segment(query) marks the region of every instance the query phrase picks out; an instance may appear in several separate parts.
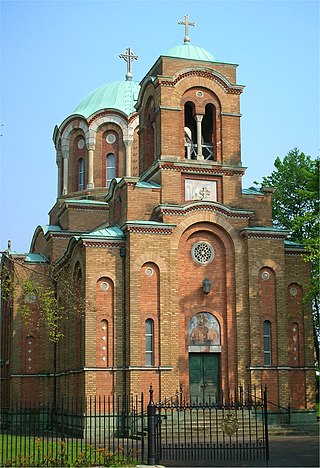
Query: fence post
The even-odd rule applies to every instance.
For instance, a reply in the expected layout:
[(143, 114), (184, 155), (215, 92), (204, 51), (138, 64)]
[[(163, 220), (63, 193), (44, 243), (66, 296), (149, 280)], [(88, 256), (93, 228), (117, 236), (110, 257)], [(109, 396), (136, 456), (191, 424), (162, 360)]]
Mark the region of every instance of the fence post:
[(265, 438), (266, 458), (266, 462), (270, 461), (269, 460), (269, 447), (268, 428), (268, 416), (267, 401), (268, 403), (267, 396), (267, 387), (265, 386), (263, 395), (264, 407), (264, 414), (265, 434)]
[(288, 423), (290, 427), (291, 425), (291, 406), (289, 401), (288, 406)]
[(150, 396), (150, 400), (147, 408), (148, 422), (148, 455), (147, 464), (150, 465), (156, 465), (155, 454), (155, 405), (153, 401), (153, 389), (151, 384), (150, 386), (150, 391), (149, 389)]

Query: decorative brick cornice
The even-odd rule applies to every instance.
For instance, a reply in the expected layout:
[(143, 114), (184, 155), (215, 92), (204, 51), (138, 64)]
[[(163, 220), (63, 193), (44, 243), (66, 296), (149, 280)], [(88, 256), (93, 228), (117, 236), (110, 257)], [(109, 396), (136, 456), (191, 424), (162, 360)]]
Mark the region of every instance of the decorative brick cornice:
[(245, 210), (241, 210), (231, 209), (222, 205), (218, 204), (214, 202), (194, 202), (190, 205), (178, 206), (167, 206), (169, 205), (158, 206), (155, 211), (160, 213), (164, 215), (183, 216), (190, 213), (197, 211), (205, 211), (216, 212), (220, 213), (229, 218), (245, 219), (249, 219), (253, 217), (253, 211)]
[(293, 249), (289, 249), (285, 248), (285, 255), (288, 256), (298, 256), (305, 255), (306, 253), (306, 251), (301, 249), (296, 249), (298, 250)]
[(97, 210), (104, 211), (109, 208), (107, 203), (104, 205), (81, 205), (81, 202), (79, 202), (79, 205), (77, 205), (73, 203), (68, 204), (68, 202), (65, 202), (64, 207), (66, 208), (70, 208), (78, 210), (88, 211)]
[(257, 227), (257, 230), (249, 230), (250, 228), (248, 230), (244, 230), (240, 231), (240, 235), (244, 238), (257, 239), (270, 239), (274, 240), (281, 239), (283, 240), (287, 238), (288, 234), (288, 231), (279, 232), (273, 232), (272, 229), (268, 230), (264, 230), (259, 231)]
[(196, 70), (190, 70), (180, 74), (172, 81), (168, 80), (159, 80), (159, 85), (166, 87), (174, 87), (177, 83), (183, 79), (194, 76), (203, 78), (207, 78), (212, 81), (218, 84), (226, 93), (240, 95), (243, 91), (243, 86), (239, 85), (228, 84), (222, 79), (216, 75), (212, 72), (203, 70), (199, 70), (195, 69)]
[(211, 174), (218, 174), (231, 176), (236, 175), (242, 174), (245, 172), (245, 168), (233, 169), (228, 169), (221, 166), (215, 166), (207, 167), (209, 166), (204, 167), (199, 165), (200, 166), (192, 166), (178, 165), (173, 163), (167, 162), (163, 163), (162, 164), (160, 160), (160, 168), (163, 170), (168, 170), (172, 171), (192, 173)]
[(173, 228), (169, 228), (167, 227), (163, 228), (159, 227), (135, 226), (126, 226), (125, 230), (131, 233), (153, 234), (158, 235), (171, 235), (172, 233)]
[(104, 242), (100, 240), (99, 241), (91, 240), (82, 240), (82, 245), (87, 248), (92, 248), (90, 247), (99, 248), (117, 248), (121, 247), (125, 245), (125, 242), (114, 241), (116, 242), (108, 241)]
[[(73, 232), (67, 233), (69, 232), (59, 233), (49, 232), (44, 236), (47, 237), (50, 239), (53, 238), (57, 238), (66, 239), (71, 238), (75, 236), (75, 233)], [(79, 235), (78, 231), (76, 234), (77, 235)]]

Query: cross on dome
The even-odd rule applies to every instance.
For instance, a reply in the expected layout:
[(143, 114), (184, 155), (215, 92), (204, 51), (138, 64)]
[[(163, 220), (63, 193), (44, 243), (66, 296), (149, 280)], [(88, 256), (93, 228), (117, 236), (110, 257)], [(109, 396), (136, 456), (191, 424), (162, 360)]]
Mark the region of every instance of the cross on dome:
[(126, 61), (127, 65), (127, 72), (125, 76), (127, 81), (132, 79), (131, 64), (131, 62), (138, 59), (138, 56), (134, 54), (130, 47), (129, 47), (127, 48), (126, 48), (125, 52), (119, 55), (119, 57), (124, 59)]
[(190, 42), (189, 31), (189, 26), (195, 26), (195, 22), (190, 22), (189, 20), (189, 16), (187, 15), (185, 15), (185, 21), (181, 20), (178, 21), (179, 26), (180, 25), (184, 25), (185, 27), (185, 32), (184, 43), (189, 42)]

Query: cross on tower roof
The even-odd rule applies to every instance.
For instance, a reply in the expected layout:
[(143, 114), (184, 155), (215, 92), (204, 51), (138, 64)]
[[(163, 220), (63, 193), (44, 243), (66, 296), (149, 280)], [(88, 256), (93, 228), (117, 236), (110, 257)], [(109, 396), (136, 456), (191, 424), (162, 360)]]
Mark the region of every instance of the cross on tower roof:
[(130, 47), (128, 47), (125, 51), (125, 52), (119, 55), (119, 57), (124, 59), (127, 63), (127, 72), (125, 76), (127, 81), (132, 79), (131, 66), (131, 62), (138, 59), (138, 56), (133, 53)]
[(185, 15), (185, 21), (181, 20), (178, 21), (179, 26), (180, 25), (184, 25), (185, 27), (185, 32), (184, 43), (189, 42), (190, 42), (189, 31), (189, 26), (195, 26), (195, 22), (190, 22), (189, 20), (189, 16), (187, 15)]

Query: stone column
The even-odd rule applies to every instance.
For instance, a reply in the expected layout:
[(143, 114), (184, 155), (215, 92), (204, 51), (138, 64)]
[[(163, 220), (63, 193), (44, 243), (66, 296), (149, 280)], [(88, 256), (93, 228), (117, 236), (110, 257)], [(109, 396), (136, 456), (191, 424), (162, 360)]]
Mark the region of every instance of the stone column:
[(155, 122), (152, 123), (153, 133), (153, 159), (156, 160), (156, 156), (157, 142), (157, 135), (156, 126)]
[(68, 173), (69, 153), (69, 148), (66, 148), (62, 150), (63, 164), (63, 182), (62, 195), (66, 195), (68, 192)]
[(131, 163), (132, 145), (132, 140), (124, 140), (124, 142), (126, 150), (126, 159), (125, 176), (131, 177)]
[(57, 197), (58, 199), (61, 195), (62, 191), (62, 159), (61, 150), (57, 150), (56, 165), (57, 163), (58, 170), (57, 193)]
[(95, 147), (92, 145), (91, 144), (88, 148), (88, 176), (87, 189), (93, 189), (94, 187), (94, 151)]
[(202, 153), (202, 127), (201, 122), (202, 124), (203, 115), (197, 114), (199, 115), (195, 115), (195, 117), (197, 125), (197, 160), (204, 160), (204, 157)]

